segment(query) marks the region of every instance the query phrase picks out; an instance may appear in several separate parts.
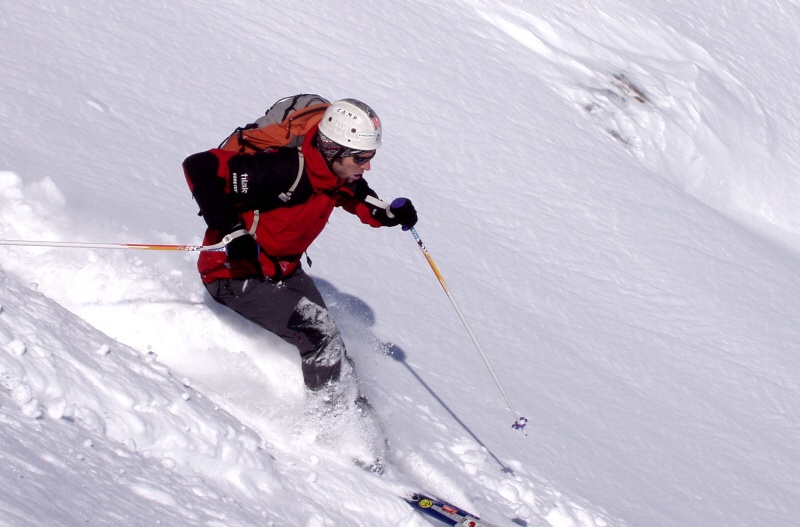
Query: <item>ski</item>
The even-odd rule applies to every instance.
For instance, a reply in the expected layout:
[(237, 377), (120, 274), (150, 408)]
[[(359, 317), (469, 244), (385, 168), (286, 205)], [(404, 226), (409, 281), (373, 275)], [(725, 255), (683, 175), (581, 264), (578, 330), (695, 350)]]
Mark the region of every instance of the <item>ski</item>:
[(470, 527), (496, 527), (495, 525), (443, 500), (418, 492), (413, 494), (410, 498), (405, 498), (408, 503), (418, 510), (440, 521), (453, 526), (462, 525)]

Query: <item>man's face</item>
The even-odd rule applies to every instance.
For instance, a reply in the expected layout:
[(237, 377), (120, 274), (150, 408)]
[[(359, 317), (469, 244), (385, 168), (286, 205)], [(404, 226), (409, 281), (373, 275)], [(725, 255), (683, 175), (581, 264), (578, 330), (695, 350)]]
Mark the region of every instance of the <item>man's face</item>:
[(374, 157), (374, 153), (364, 153), (364, 155), (343, 157), (336, 160), (332, 165), (332, 170), (335, 175), (347, 183), (353, 182), (361, 178), (364, 172), (370, 170), (372, 157)]

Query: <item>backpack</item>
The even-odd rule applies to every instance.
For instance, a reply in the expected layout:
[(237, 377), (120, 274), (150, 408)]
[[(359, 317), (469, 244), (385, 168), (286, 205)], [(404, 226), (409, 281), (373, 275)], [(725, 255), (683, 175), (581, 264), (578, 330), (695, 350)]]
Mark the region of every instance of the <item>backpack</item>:
[(278, 100), (255, 122), (237, 128), (219, 145), (219, 149), (240, 153), (257, 153), (272, 148), (290, 147), (297, 148), (299, 161), (297, 175), (291, 187), (277, 196), (284, 202), (288, 202), (301, 181), (304, 165), (304, 157), (300, 150), (305, 136), (311, 128), (320, 122), (325, 111), (330, 105), (329, 101), (317, 94), (299, 94)]
[(242, 153), (256, 153), (271, 148), (289, 147), (298, 148), (302, 145), (304, 137), (313, 126), (319, 123), (325, 110), (330, 106), (330, 102), (321, 96), (314, 94), (299, 94), (281, 99), (273, 104), (264, 115), (252, 123), (237, 128), (220, 144), (219, 149)]

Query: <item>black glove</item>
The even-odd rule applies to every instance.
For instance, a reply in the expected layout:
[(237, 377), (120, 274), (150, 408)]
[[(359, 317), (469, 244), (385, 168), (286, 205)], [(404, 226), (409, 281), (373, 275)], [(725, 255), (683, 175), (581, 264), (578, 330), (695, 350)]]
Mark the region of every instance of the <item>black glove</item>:
[(367, 196), (378, 197), (375, 191), (370, 188), (367, 182), (363, 178), (359, 178), (359, 179), (352, 183), (348, 184), (352, 191), (355, 198), (360, 201), (364, 201), (367, 197)]
[[(249, 233), (246, 232), (232, 240), (225, 246), (226, 253), (229, 260), (234, 261), (249, 261), (257, 268), (259, 267), (258, 260), (260, 248), (257, 242)], [(238, 224), (231, 229), (231, 233), (242, 230), (244, 230), (244, 225)]]
[(394, 199), (389, 208), (389, 212), (394, 216), (392, 225), (402, 225), (402, 229), (406, 231), (414, 227), (418, 220), (417, 212), (410, 199), (402, 197)]

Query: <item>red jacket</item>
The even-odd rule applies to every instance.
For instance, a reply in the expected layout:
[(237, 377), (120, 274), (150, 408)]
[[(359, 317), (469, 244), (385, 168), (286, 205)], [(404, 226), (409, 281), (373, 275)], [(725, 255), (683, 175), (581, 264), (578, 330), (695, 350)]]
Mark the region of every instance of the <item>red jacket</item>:
[(277, 196), (289, 189), (297, 178), (299, 163), (298, 150), (286, 148), (255, 154), (241, 154), (215, 149), (188, 157), (183, 164), (187, 181), (208, 225), (204, 241), (206, 245), (217, 243), (240, 222), (249, 231), (258, 217), (254, 235), (261, 249), (259, 258), (260, 270), (245, 262), (228, 260), (225, 252), (204, 251), (199, 254), (198, 267), (203, 281), (207, 283), (223, 278), (242, 278), (262, 275), (275, 279), (286, 277), (296, 270), (302, 255), (322, 231), (335, 207), (340, 207), (357, 216), (363, 223), (376, 227), (385, 225), (387, 211), (363, 201), (367, 195), (377, 196), (363, 179), (348, 185), (331, 172), (321, 154), (312, 143), (316, 128), (306, 136), (302, 148), (304, 166), (297, 188), (286, 203)]

